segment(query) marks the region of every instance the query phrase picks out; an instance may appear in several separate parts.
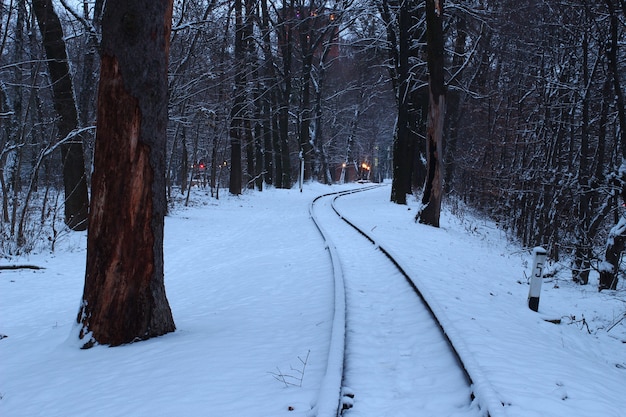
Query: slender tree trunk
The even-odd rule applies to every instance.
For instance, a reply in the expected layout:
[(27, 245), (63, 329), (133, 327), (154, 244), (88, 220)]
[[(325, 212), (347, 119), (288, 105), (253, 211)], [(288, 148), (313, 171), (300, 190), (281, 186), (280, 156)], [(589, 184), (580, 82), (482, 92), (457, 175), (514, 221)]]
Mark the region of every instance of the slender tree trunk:
[[(274, 159), (273, 155), (274, 153), (272, 139), (273, 134), (272, 123), (271, 104), (270, 106), (271, 98), (263, 98), (262, 119), (262, 136), (263, 144), (262, 155), (264, 171), (264, 180), (265, 184), (272, 185), (274, 184)], [(270, 90), (265, 90), (265, 95), (271, 96)]]
[[(78, 95), (78, 109), (79, 123), (80, 127), (85, 127), (93, 123), (95, 104), (95, 89), (98, 76), (96, 67), (97, 63), (98, 41), (96, 33), (86, 31), (84, 37), (83, 45), (85, 49), (80, 84), (80, 92)], [(90, 5), (87, 0), (83, 0), (84, 19), (88, 19)], [(94, 15), (92, 21), (97, 29), (101, 18), (99, 15)]]
[[(102, 8), (99, 9), (100, 5), (96, 4), (91, 21), (95, 30), (85, 30), (83, 43), (84, 53), (79, 84), (79, 91), (77, 92), (78, 126), (82, 128), (95, 124), (96, 114), (96, 90), (98, 79), (99, 61), (98, 50), (99, 46), (98, 35), (100, 32), (100, 27)], [(95, 131), (91, 130), (80, 136), (84, 152), (86, 171), (86, 179), (89, 187), (90, 181), (90, 169), (93, 165), (93, 150), (95, 139)], [(90, 10), (92, 5), (90, 0), (83, 0), (83, 16), (85, 20), (89, 19)]]
[(263, 110), (264, 104), (260, 94), (261, 89), (257, 80), (257, 85), (255, 89), (254, 100), (257, 104), (255, 108), (255, 112), (254, 131), (253, 135), (254, 139), (254, 155), (255, 161), (254, 182), (257, 190), (262, 191), (264, 182), (264, 169), (265, 165), (263, 148), (265, 143), (263, 131), (263, 125), (261, 119), (261, 115)]
[[(278, 89), (276, 99), (278, 118), (277, 122), (278, 130), (278, 146), (274, 147), (280, 151), (280, 155), (276, 155), (276, 159), (280, 158), (280, 163), (277, 164), (276, 186), (280, 188), (290, 188), (292, 184), (291, 167), (291, 163), (289, 149), (289, 113), (292, 88), (292, 66), (293, 34), (291, 18), (288, 11), (294, 12), (294, 0), (290, 0), (288, 5), (283, 8), (282, 24), (279, 31), (279, 46), (283, 60), (281, 79), (282, 87)], [(278, 172), (280, 170), (280, 179)]]
[(591, 214), (590, 195), (590, 182), (591, 170), (589, 150), (589, 91), (588, 84), (589, 80), (588, 59), (588, 45), (587, 36), (585, 35), (582, 42), (583, 52), (583, 75), (582, 80), (583, 84), (582, 111), (582, 116), (580, 150), (580, 158), (578, 174), (578, 222), (575, 226), (575, 239), (574, 262), (572, 273), (573, 281), (584, 285), (588, 284), (590, 269), (590, 259), (591, 249), (589, 239), (589, 230)]
[[(243, 101), (247, 102), (243, 124), (245, 137), (247, 174), (248, 176), (246, 183), (247, 189), (254, 189), (257, 178), (255, 164), (256, 146), (255, 133), (251, 119), (254, 113), (253, 108), (256, 109), (259, 105), (258, 98), (255, 93), (249, 91), (248, 82), (245, 80), (244, 89), (246, 95)], [(242, 67), (243, 71), (250, 74), (248, 79), (255, 82), (258, 80), (258, 60), (254, 58), (255, 44), (253, 38), (253, 24), (255, 8), (253, 0), (245, 0), (245, 9), (243, 27), (243, 33), (244, 63)], [(250, 99), (253, 102), (249, 103)]]
[[(186, 129), (183, 125), (181, 128), (181, 147), (182, 149), (181, 154), (180, 179), (180, 186), (181, 194), (186, 194), (187, 186), (191, 187), (192, 184), (188, 181), (189, 169), (189, 154), (187, 146)], [(194, 160), (191, 164), (195, 164)]]
[(314, 135), (312, 140), (315, 158), (313, 172), (323, 184), (332, 184), (332, 177), (330, 171), (327, 157), (323, 142), (323, 127), (322, 88), (326, 79), (327, 59), (332, 46), (333, 38), (331, 37), (324, 43), (324, 51), (320, 59), (317, 80), (315, 84), (315, 106), (313, 126)]
[(311, 31), (309, 19), (304, 19), (300, 26), (300, 46), (302, 50), (302, 71), (300, 91), (301, 104), (299, 120), (299, 125), (300, 129), (299, 133), (300, 147), (302, 154), (304, 166), (304, 181), (310, 180), (312, 176), (312, 167), (313, 147), (311, 143), (310, 128), (312, 116), (310, 87), (311, 83), (313, 54), (311, 35)]
[(249, 189), (254, 189), (255, 185), (255, 142), (251, 124), (249, 119), (247, 117), (244, 121), (244, 129), (246, 140), (245, 146), (246, 156), (246, 166), (247, 176), (246, 187)]
[(83, 301), (77, 318), (84, 349), (99, 343), (113, 346), (150, 338), (174, 331), (175, 326), (165, 292), (163, 270), (163, 230), (166, 207), (165, 182), (165, 162), (168, 94), (167, 87), (167, 69), (173, 0), (107, 0), (103, 20), (101, 71), (98, 96), (97, 125), (91, 208), (87, 245), (87, 260)]
[(260, 0), (259, 4), (261, 13), (260, 24), (260, 28), (262, 35), (262, 47), (264, 59), (262, 70), (263, 76), (268, 80), (263, 82), (262, 116), (263, 120), (263, 155), (265, 175), (264, 174), (265, 183), (269, 185), (276, 185), (280, 187), (279, 183), (282, 175), (281, 168), (281, 161), (279, 157), (279, 145), (277, 137), (278, 128), (275, 122), (277, 118), (276, 113), (276, 107), (278, 90), (276, 73), (274, 66), (273, 50), (271, 42), (271, 34), (269, 24), (270, 18), (268, 8), (268, 0)]
[[(399, 48), (397, 36), (393, 28), (394, 27), (392, 19), (392, 15), (389, 0), (381, 0), (379, 6), (379, 10), (386, 29), (386, 39), (388, 55), (390, 77), (393, 88), (396, 93), (396, 98), (398, 98), (399, 82), (398, 68), (399, 68)], [(406, 4), (401, 4), (401, 7), (406, 7)]]
[[(458, 133), (458, 129), (461, 116), (461, 99), (463, 95), (461, 91), (453, 91), (449, 91), (446, 117), (448, 121), (447, 130), (445, 156), (446, 156), (444, 189), (446, 194), (450, 193), (453, 189), (453, 185), (455, 172), (455, 162), (457, 149)], [(458, 69), (457, 77), (461, 77), (463, 61), (465, 54), (465, 47), (467, 38), (465, 17), (458, 15), (456, 26), (456, 35), (454, 55), (452, 61), (452, 65), (454, 69)]]
[(443, 186), (443, 136), (445, 109), (444, 62), (444, 44), (442, 27), (444, 0), (426, 0), (427, 38), (429, 79), (429, 103), (426, 150), (427, 154), (427, 175), (422, 202), (424, 206), (418, 216), (419, 222), (439, 228), (439, 224)]
[(362, 103), (362, 96), (363, 92), (361, 89), (360, 94), (360, 98), (355, 108), (353, 117), (351, 121), (350, 128), (350, 132), (347, 139), (346, 144), (346, 148), (344, 160), (342, 164), (342, 168), (339, 180), (339, 183), (342, 184), (350, 180), (350, 175), (348, 175), (348, 179), (346, 179), (346, 172), (349, 174), (350, 164), (350, 160), (352, 159), (355, 165), (355, 176), (358, 172), (358, 169), (356, 165), (356, 161), (352, 158), (353, 150), (353, 145), (356, 137), (358, 124), (359, 119), (361, 114), (360, 103)]
[(218, 163), (217, 156), (217, 139), (214, 139), (211, 154), (210, 182), (211, 196), (212, 197), (214, 196), (214, 192), (217, 192), (216, 187), (218, 186), (217, 179), (217, 168), (219, 164), (221, 168), (221, 164)]
[(1, 216), (2, 222), (7, 223), (9, 222), (9, 216), (8, 203), (9, 199), (8, 192), (9, 192), (4, 177), (4, 167), (3, 169), (4, 162), (0, 160), (0, 165), (3, 165), (0, 168), (0, 189), (2, 192), (2, 214)]
[(242, 144), (244, 140), (244, 132), (243, 120), (245, 89), (244, 36), (243, 11), (242, 0), (235, 0), (234, 6), (235, 12), (235, 45), (234, 43), (235, 65), (234, 102), (231, 109), (230, 126), (231, 162), (230, 171), (229, 192), (234, 195), (240, 195), (242, 191)]
[[(10, 169), (6, 169), (8, 154), (3, 143), (0, 149), (0, 163), (2, 168), (0, 174), (4, 183), (5, 169), (9, 182), (9, 186), (3, 186), (7, 189), (3, 195), (3, 211), (6, 215), (5, 220), (10, 223), (10, 235), (14, 237), (17, 218), (17, 210), (19, 206), (19, 196), (21, 189), (21, 173), (25, 141), (24, 139), (25, 121), (29, 112), (34, 92), (34, 87), (30, 91), (31, 99), (28, 100), (29, 105), (24, 111), (23, 106), (25, 89), (21, 87), (24, 82), (24, 68), (20, 65), (15, 65), (13, 69), (14, 73), (14, 83), (19, 88), (10, 88), (4, 82), (0, 83), (5, 111), (2, 112), (9, 117), (1, 121), (6, 133), (6, 140), (13, 153)], [(3, 36), (0, 52), (4, 51), (8, 35), (11, 31), (13, 45), (12, 58), (13, 62), (24, 62), (25, 40), (25, 24), (27, 13), (25, 0), (17, 0), (15, 6), (10, 5), (6, 22), (6, 26)], [(9, 194), (12, 188), (11, 202), (11, 208), (9, 216)], [(13, 24), (11, 18), (14, 10), (18, 11)], [(40, 64), (38, 63), (33, 66), (38, 69)]]
[[(290, 188), (292, 184), (291, 167), (291, 163), (289, 151), (289, 115), (288, 98), (281, 101), (281, 107), (279, 111), (279, 129), (278, 134), (281, 164), (280, 163), (281, 173), (280, 188)], [(289, 96), (290, 94), (283, 93), (282, 96)]]
[[(192, 156), (192, 165), (190, 170), (185, 171), (184, 175), (188, 177), (188, 187), (186, 193), (185, 206), (189, 205), (191, 189), (193, 185), (194, 176), (197, 176), (199, 180), (198, 169), (197, 165), (198, 157), (198, 143), (199, 135), (196, 135), (194, 139), (193, 145)], [(185, 132), (185, 128), (183, 128), (183, 132)], [(200, 185), (197, 186), (200, 187)]]
[[(44, 48), (46, 52), (48, 67), (52, 82), (54, 107), (59, 117), (58, 125), (60, 138), (62, 139), (68, 136), (70, 132), (78, 127), (78, 118), (71, 79), (61, 24), (58, 17), (53, 9), (52, 0), (33, 0), (33, 9), (36, 15), (39, 27), (42, 34)], [(63, 166), (63, 176), (65, 191), (65, 222), (72, 230), (85, 230), (87, 226), (89, 200), (85, 172), (85, 167), (82, 143), (70, 141), (60, 146), (61, 150)]]

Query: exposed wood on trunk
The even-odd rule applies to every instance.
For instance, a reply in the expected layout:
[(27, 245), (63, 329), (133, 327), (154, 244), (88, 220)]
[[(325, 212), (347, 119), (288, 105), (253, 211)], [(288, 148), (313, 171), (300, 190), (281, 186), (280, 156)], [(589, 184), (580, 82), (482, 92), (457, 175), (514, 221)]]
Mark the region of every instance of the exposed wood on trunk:
[(98, 111), (91, 209), (87, 247), (87, 262), (83, 302), (77, 319), (81, 326), (80, 336), (86, 349), (97, 343), (114, 346), (165, 334), (176, 329), (165, 293), (163, 271), (163, 227), (166, 208), (165, 187), (165, 158), (167, 115), (167, 61), (172, 8), (172, 0), (127, 2), (123, 0), (108, 0), (103, 19), (103, 49), (98, 99)]
[(418, 216), (419, 222), (437, 227), (439, 227), (440, 214), (443, 191), (443, 135), (445, 110), (444, 59), (444, 46), (442, 25), (443, 13), (443, 1), (426, 0), (427, 37), (429, 80), (429, 101), (427, 135), (427, 175), (422, 202), (424, 206)]
[(422, 202), (425, 205), (419, 215), (419, 222), (430, 225), (435, 227), (439, 227), (439, 222), (443, 189), (443, 164), (442, 151), (443, 147), (442, 143), (445, 112), (445, 96), (441, 95), (438, 100), (435, 100), (431, 93), (429, 109), (428, 126), (426, 147), (427, 151), (427, 175)]

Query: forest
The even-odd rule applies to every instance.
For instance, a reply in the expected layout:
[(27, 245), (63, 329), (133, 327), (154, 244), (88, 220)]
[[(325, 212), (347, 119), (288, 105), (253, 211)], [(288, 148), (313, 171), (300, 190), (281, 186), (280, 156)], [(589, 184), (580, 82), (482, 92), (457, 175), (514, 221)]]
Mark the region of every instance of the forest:
[[(175, 0), (173, 9), (168, 68), (167, 111), (166, 193), (168, 204), (185, 200), (191, 187), (203, 187), (216, 200), (224, 191), (235, 195), (267, 187), (290, 188), (310, 182), (393, 181), (391, 200), (402, 205), (408, 197), (421, 198), (428, 179), (429, 82), (442, 77), (445, 112), (443, 123), (442, 187), (445, 203), (460, 214), (469, 209), (490, 218), (525, 247), (543, 246), (559, 268), (570, 268), (573, 281), (585, 285), (593, 269), (600, 273), (599, 289), (615, 289), (622, 270), (620, 263), (626, 240), (626, 133), (625, 82), (626, 0), (560, 0), (427, 0)], [(98, 82), (101, 68), (103, 0), (0, 0), (0, 182), (1, 186), (0, 257), (12, 257), (45, 247), (51, 251), (60, 235), (86, 229), (96, 131)], [(427, 25), (429, 4), (441, 18), (442, 74), (432, 72), (433, 38)]]

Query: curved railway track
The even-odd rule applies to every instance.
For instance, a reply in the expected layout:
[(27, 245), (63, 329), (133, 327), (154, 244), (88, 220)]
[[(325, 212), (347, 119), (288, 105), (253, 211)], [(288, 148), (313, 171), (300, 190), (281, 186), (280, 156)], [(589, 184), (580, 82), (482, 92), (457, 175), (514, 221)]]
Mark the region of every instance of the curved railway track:
[[(402, 410), (412, 410), (412, 416), (452, 415), (465, 416), (504, 416), (503, 408), (488, 384), (484, 383), (480, 369), (465, 351), (463, 341), (456, 334), (452, 325), (446, 322), (436, 302), (423, 293), (402, 263), (383, 242), (379, 242), (338, 210), (335, 203), (337, 199), (350, 194), (367, 191), (379, 186), (371, 186), (317, 196), (310, 204), (310, 216), (323, 238), (332, 264), (335, 294), (334, 317), (326, 373), (321, 385), (315, 413), (320, 417), (341, 416), (370, 416), (377, 406), (393, 415), (405, 415)], [(342, 241), (339, 248), (334, 241)]]

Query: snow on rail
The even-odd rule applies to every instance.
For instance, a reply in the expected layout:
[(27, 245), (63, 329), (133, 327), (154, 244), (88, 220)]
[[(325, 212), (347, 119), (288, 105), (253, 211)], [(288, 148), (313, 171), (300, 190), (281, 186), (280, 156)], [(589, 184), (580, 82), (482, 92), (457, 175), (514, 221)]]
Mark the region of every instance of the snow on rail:
[[(366, 238), (393, 262), (407, 279), (418, 295), (424, 302), (438, 323), (469, 378), (474, 396), (481, 409), (485, 411), (489, 417), (507, 417), (503, 403), (498, 399), (498, 395), (485, 376), (482, 370), (469, 350), (460, 334), (446, 314), (444, 309), (428, 291), (418, 285), (420, 280), (409, 276), (399, 256), (395, 256), (394, 252), (382, 244), (369, 233), (360, 228), (336, 208), (333, 200), (332, 207), (338, 216)], [(339, 197), (348, 193), (338, 194), (335, 199)], [(366, 189), (359, 190), (364, 192)]]
[(316, 403), (312, 410), (312, 416), (328, 417), (337, 416), (341, 413), (342, 403), (342, 386), (344, 362), (346, 323), (346, 300), (343, 273), (335, 245), (329, 238), (327, 233), (316, 217), (314, 210), (315, 203), (322, 198), (334, 195), (344, 195), (376, 188), (378, 186), (370, 186), (361, 188), (324, 194), (317, 197), (312, 201), (309, 207), (310, 216), (324, 240), (330, 256), (333, 268), (334, 284), (334, 312), (333, 321), (327, 366), (320, 388)]
[(337, 416), (339, 413), (344, 360), (346, 321), (346, 304), (345, 289), (343, 279), (343, 273), (334, 244), (327, 238), (327, 234), (316, 217), (314, 211), (314, 204), (320, 199), (328, 195), (317, 196), (311, 203), (309, 207), (310, 216), (323, 238), (327, 247), (333, 268), (334, 284), (334, 307), (333, 320), (327, 365), (325, 374), (322, 381), (316, 404), (313, 408), (313, 416)]

